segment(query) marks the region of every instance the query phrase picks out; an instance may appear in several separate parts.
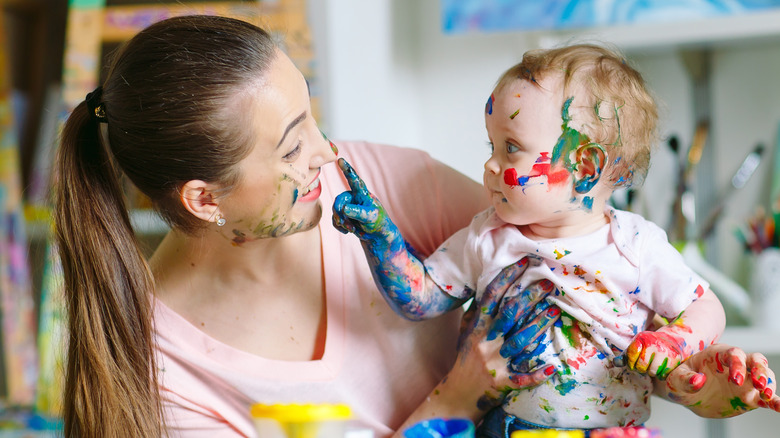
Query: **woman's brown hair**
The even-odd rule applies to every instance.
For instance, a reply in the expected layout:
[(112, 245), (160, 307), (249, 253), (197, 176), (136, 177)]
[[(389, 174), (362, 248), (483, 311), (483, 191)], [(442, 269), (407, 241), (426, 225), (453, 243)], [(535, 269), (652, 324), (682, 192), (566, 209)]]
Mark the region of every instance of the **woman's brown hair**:
[(276, 46), (267, 32), (246, 22), (215, 16), (188, 16), (168, 19), (148, 27), (123, 46), (114, 58), (103, 86), (99, 106), (106, 118), (90, 115), (86, 101), (77, 106), (66, 122), (57, 154), (55, 173), (55, 233), (64, 272), (69, 335), (63, 412), (66, 437), (158, 437), (165, 434), (155, 357), (151, 296), (154, 292), (154, 279), (138, 245), (125, 204), (120, 175), (125, 175), (149, 198), (159, 213), (173, 227), (188, 233), (195, 233), (204, 225), (181, 206), (179, 191), (184, 182), (196, 179), (211, 182), (228, 189), (238, 181), (237, 163), (249, 153), (252, 140), (238, 104), (249, 88), (258, 85), (276, 55)]

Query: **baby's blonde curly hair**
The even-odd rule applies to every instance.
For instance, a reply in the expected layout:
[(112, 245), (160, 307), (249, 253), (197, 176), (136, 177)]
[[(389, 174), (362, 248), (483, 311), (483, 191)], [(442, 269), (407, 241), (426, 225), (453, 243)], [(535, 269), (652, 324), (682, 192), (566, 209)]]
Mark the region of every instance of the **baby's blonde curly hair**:
[(649, 168), (651, 152), (657, 141), (657, 124), (658, 116), (656, 104), (639, 72), (634, 68), (615, 50), (592, 44), (577, 44), (558, 48), (532, 50), (525, 53), (521, 62), (507, 70), (499, 79), (496, 90), (518, 79), (524, 79), (538, 86), (540, 81), (552, 73), (563, 73), (563, 99), (573, 98), (572, 109), (576, 108), (584, 123), (584, 127), (578, 130), (593, 142), (604, 146), (609, 158), (605, 174), (615, 186), (640, 185)]

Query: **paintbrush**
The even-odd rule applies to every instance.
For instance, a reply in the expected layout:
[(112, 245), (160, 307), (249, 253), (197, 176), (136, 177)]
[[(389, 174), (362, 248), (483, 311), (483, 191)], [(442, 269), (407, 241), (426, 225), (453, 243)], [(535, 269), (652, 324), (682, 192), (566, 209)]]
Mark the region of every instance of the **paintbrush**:
[(699, 235), (700, 240), (708, 238), (712, 233), (725, 208), (726, 202), (733, 193), (744, 186), (751, 177), (761, 162), (764, 146), (763, 144), (758, 144), (745, 158), (733, 176), (731, 182), (726, 191), (720, 198), (716, 206), (712, 208), (704, 223), (701, 233)]

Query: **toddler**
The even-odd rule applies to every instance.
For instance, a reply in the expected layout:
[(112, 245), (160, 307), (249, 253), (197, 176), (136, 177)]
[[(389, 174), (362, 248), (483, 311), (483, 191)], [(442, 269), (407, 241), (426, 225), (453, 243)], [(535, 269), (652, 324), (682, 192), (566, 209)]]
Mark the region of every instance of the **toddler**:
[[(687, 357), (713, 343), (725, 328), (724, 310), (706, 282), (685, 265), (660, 228), (636, 214), (611, 208), (607, 202), (615, 189), (639, 182), (647, 171), (656, 130), (657, 110), (640, 74), (613, 51), (594, 45), (574, 45), (561, 48), (526, 52), (521, 63), (504, 72), (488, 100), (484, 114), (492, 152), (484, 167), (484, 186), (492, 205), (424, 261), (417, 259), (379, 203), (345, 161), (339, 161), (353, 190), (341, 194), (334, 203), (334, 224), (344, 232), (354, 232), (361, 240), (379, 287), (395, 311), (410, 319), (433, 318), (478, 296), (503, 267), (517, 262), (526, 268), (516, 288), (548, 296), (544, 300), (561, 308), (561, 320), (540, 339), (531, 359), (507, 365), (522, 373), (544, 364), (555, 366), (556, 374), (539, 386), (510, 392), (501, 407), (488, 412), (479, 431), (482, 436), (503, 437), (515, 430), (532, 428), (586, 429), (643, 424), (648, 418), (653, 375), (663, 378)], [(656, 314), (672, 321), (655, 331), (647, 331)]]

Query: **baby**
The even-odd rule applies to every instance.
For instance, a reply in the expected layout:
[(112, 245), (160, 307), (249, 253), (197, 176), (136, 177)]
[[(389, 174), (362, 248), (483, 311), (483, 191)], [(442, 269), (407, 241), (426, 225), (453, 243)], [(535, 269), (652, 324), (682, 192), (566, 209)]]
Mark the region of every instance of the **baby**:
[[(725, 326), (724, 310), (706, 282), (685, 265), (660, 228), (636, 214), (611, 208), (607, 202), (615, 189), (639, 182), (647, 171), (656, 131), (657, 110), (640, 74), (613, 51), (594, 45), (573, 45), (567, 47), (526, 52), (521, 63), (502, 74), (484, 110), (492, 152), (484, 167), (484, 185), (492, 205), (447, 241), (424, 262), (416, 258), (380, 204), (345, 161), (339, 161), (353, 190), (340, 194), (334, 204), (334, 224), (344, 232), (354, 232), (361, 240), (378, 285), (395, 311), (410, 319), (431, 318), (462, 305), (468, 298), (479, 297), (487, 284), (506, 266), (518, 262), (526, 268), (516, 287), (548, 295), (544, 300), (561, 308), (561, 320), (544, 335), (529, 362), (508, 364), (514, 370), (522, 373), (543, 364), (555, 366), (556, 374), (541, 385), (509, 393), (502, 406), (489, 412), (479, 433), (499, 437), (526, 428), (588, 429), (642, 424), (649, 418), (653, 376), (664, 377), (685, 359), (716, 341)], [(655, 314), (672, 321), (655, 331), (648, 331)]]

